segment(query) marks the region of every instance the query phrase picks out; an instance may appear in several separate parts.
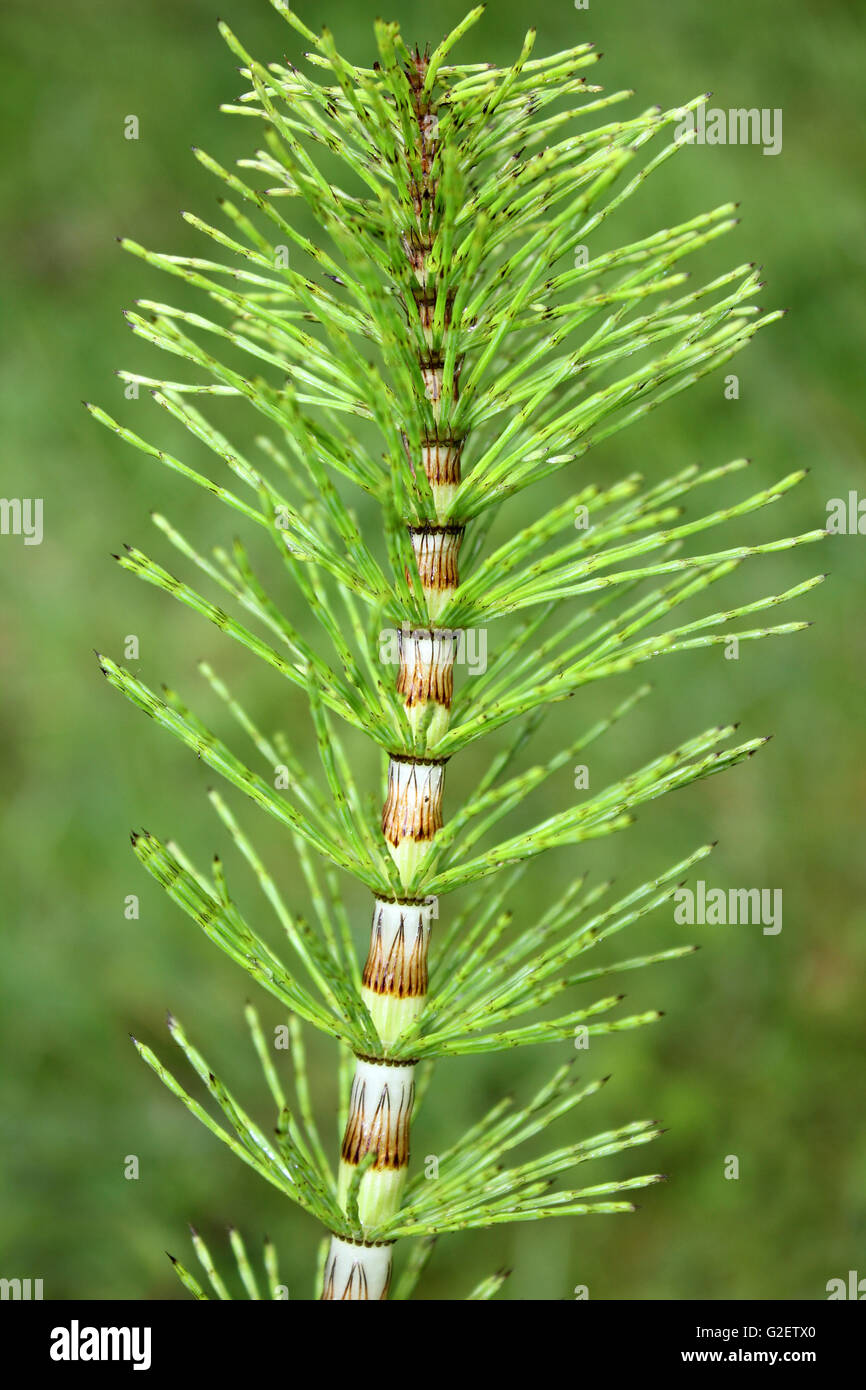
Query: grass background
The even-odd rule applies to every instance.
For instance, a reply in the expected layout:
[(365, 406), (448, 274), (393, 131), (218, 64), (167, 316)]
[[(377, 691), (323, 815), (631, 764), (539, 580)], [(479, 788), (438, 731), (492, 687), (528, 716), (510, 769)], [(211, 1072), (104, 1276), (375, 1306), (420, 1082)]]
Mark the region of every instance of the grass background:
[[(213, 215), (219, 190), (188, 150), (198, 143), (228, 164), (252, 145), (250, 125), (216, 110), (240, 90), (233, 60), (217, 34), (214, 0), (6, 1), (2, 18), (2, 399), (5, 496), (44, 497), (45, 543), (0, 537), (3, 956), (0, 1013), (0, 1276), (43, 1278), (46, 1298), (183, 1298), (163, 1252), (191, 1259), (184, 1222), (191, 1219), (224, 1252), (229, 1221), (255, 1244), (266, 1230), (277, 1243), (291, 1297), (309, 1297), (317, 1231), (203, 1132), (136, 1058), (128, 1032), (171, 1054), (162, 1019), (168, 1006), (263, 1121), (268, 1111), (241, 1016), (247, 985), (138, 868), (126, 840), (129, 827), (145, 824), (204, 860), (226, 841), (203, 796), (209, 774), (104, 685), (91, 648), (121, 657), (126, 635), (139, 636), (143, 679), (169, 681), (210, 713), (195, 659), (206, 657), (247, 694), (260, 721), (297, 726), (298, 705), (192, 614), (117, 571), (109, 555), (126, 539), (173, 563), (148, 518), (155, 507), (204, 544), (231, 538), (219, 509), (95, 426), (78, 401), (90, 397), (147, 435), (166, 426), (149, 401), (125, 402), (116, 367), (149, 368), (120, 315), (139, 296), (172, 298), (175, 288), (115, 246), (122, 233), (161, 251), (202, 250), (178, 209)], [(866, 1136), (862, 1100), (864, 910), (863, 537), (852, 536), (762, 562), (747, 574), (749, 591), (770, 591), (826, 568), (831, 581), (787, 616), (817, 620), (799, 637), (743, 647), (737, 663), (714, 650), (659, 664), (655, 695), (592, 767), (601, 779), (715, 722), (740, 718), (745, 736), (773, 730), (776, 739), (745, 767), (646, 810), (630, 834), (530, 872), (517, 913), (584, 865), (633, 884), (710, 838), (721, 841), (704, 875), (715, 885), (782, 887), (785, 926), (775, 938), (748, 926), (693, 928), (701, 953), (629, 983), (629, 1008), (664, 1007), (661, 1025), (594, 1045), (580, 1061), (586, 1076), (614, 1072), (607, 1090), (574, 1118), (578, 1134), (654, 1114), (670, 1129), (648, 1152), (585, 1178), (660, 1168), (672, 1175), (632, 1217), (552, 1222), (449, 1237), (440, 1243), (422, 1293), (457, 1298), (499, 1264), (514, 1267), (507, 1297), (563, 1299), (585, 1284), (592, 1299), (824, 1298), (826, 1280), (866, 1266)], [(858, 410), (864, 323), (861, 75), (866, 57), (865, 16), (856, 4), (594, 1), (583, 11), (562, 0), (533, 9), (499, 0), (463, 46), (463, 61), (511, 61), (531, 21), (542, 53), (592, 38), (605, 54), (596, 76), (608, 88), (635, 87), (639, 104), (674, 104), (711, 88), (714, 106), (783, 108), (784, 146), (775, 159), (752, 147), (692, 148), (671, 162), (617, 221), (621, 241), (732, 198), (742, 201), (743, 224), (701, 260), (701, 274), (752, 258), (766, 267), (765, 304), (792, 310), (735, 362), (741, 398), (727, 402), (715, 376), (588, 458), (584, 476), (612, 477), (638, 466), (650, 477), (750, 454), (755, 487), (805, 465), (811, 476), (780, 508), (759, 518), (757, 535), (781, 535), (823, 524), (828, 500), (862, 487), (863, 420)], [(530, 1053), (441, 1065), (415, 1135), (415, 1159), (434, 1153), (507, 1090), (523, 1096), (564, 1058), (562, 1045)], [(226, 0), (222, 15), (260, 58), (299, 57), (302, 45), (263, 0)], [(295, 7), (310, 24), (327, 21), (350, 56), (369, 62), (378, 0), (334, 0)], [(408, 40), (435, 41), (463, 14), (463, 0), (390, 0)], [(559, 708), (545, 732), (545, 747), (559, 747), (599, 708), (589, 699)], [(295, 871), (274, 829), (247, 814), (292, 898)], [(685, 930), (657, 913), (628, 953), (678, 944)], [(314, 1071), (327, 1108), (334, 1059), (325, 1045), (313, 1050)], [(539, 510), (569, 487), (564, 478), (526, 495)], [(139, 894), (140, 920), (124, 920), (124, 897)], [(127, 114), (140, 117), (139, 141), (122, 138)], [(129, 1154), (140, 1157), (139, 1181), (123, 1178)], [(724, 1179), (726, 1156), (739, 1157), (739, 1180)], [(568, 779), (551, 793), (558, 806), (572, 795)]]

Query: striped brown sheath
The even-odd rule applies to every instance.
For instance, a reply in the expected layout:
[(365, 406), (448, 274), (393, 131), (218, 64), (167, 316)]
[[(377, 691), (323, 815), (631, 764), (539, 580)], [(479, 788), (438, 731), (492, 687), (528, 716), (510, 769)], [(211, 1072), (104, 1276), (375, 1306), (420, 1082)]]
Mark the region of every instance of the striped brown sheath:
[(416, 562), (423, 587), (430, 621), (435, 621), (454, 594), (459, 583), (458, 559), (463, 530), (460, 526), (426, 524), (420, 527), (409, 528)]
[(427, 725), (427, 741), (435, 744), (447, 726), (453, 694), (453, 673), (460, 634), (455, 630), (423, 629), (407, 630), (398, 633), (399, 669), (396, 687), (398, 694), (402, 696), (409, 721), (415, 732), (432, 707), (432, 717)]
[(387, 1045), (400, 1036), (422, 1011), (426, 998), (428, 981), (427, 958), (434, 898), (418, 902), (404, 902), (376, 899), (374, 903), (370, 948), (364, 969), (362, 995), (381, 1039)]
[(409, 1157), (409, 1128), (414, 1095), (414, 1063), (390, 1063), (383, 1059), (358, 1057), (350, 1096), (349, 1113), (342, 1145), (339, 1169), (338, 1194), (341, 1204), (345, 1203), (352, 1177), (359, 1163), (372, 1150), (376, 1155), (374, 1163), (361, 1182), (358, 1205), (361, 1223), (364, 1228), (376, 1227), (396, 1210), (405, 1180)]
[[(428, 272), (427, 259), (434, 240), (433, 213), (436, 189), (431, 173), (436, 147), (437, 120), (422, 95), (427, 60), (416, 53), (407, 73), (415, 96), (419, 152), (425, 179), (412, 189), (416, 223), (402, 241), (417, 281), (414, 303), (428, 348), (419, 363), (434, 421), (434, 432), (423, 440), (420, 461), (434, 494), (435, 516), (409, 530), (431, 627), (400, 632), (397, 688), (413, 729), (424, 728), (433, 746), (447, 727), (453, 691), (453, 670), (460, 633), (433, 626), (459, 584), (458, 559), (463, 529), (446, 521), (460, 478), (462, 443), (440, 430), (444, 385), (444, 354), (435, 341), (436, 286)], [(415, 1062), (378, 1057), (358, 1056), (339, 1166), (338, 1195), (343, 1208), (358, 1164), (372, 1151), (377, 1156), (358, 1187), (358, 1208), (362, 1228), (372, 1231), (398, 1209), (408, 1165)], [(427, 996), (427, 955), (435, 899), (416, 899), (374, 900), (370, 947), (363, 975), (363, 993), (385, 1052), (421, 1013)], [(404, 885), (410, 882), (442, 823), (444, 760), (393, 753), (390, 758), (382, 825), (384, 839)], [(391, 1272), (391, 1244), (333, 1237), (326, 1261), (322, 1298), (330, 1301), (387, 1298)], [(451, 396), (456, 401), (460, 365), (457, 361)], [(445, 305), (444, 329), (450, 325), (451, 303)]]
[(391, 1276), (391, 1245), (379, 1243), (363, 1244), (334, 1236), (332, 1240), (325, 1267), (322, 1300), (380, 1300), (387, 1297)]
[[(421, 448), (421, 462), (431, 487), (437, 518), (441, 518), (447, 515), (461, 478), (461, 460), (463, 444), (461, 440), (446, 437), (440, 438), (434, 437), (425, 439)], [(455, 383), (454, 400), (458, 394)]]

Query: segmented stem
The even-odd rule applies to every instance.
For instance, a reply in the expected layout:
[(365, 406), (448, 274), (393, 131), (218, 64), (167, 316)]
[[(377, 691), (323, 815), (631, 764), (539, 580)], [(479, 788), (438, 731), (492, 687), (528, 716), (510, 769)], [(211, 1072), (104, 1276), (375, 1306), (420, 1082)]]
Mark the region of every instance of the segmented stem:
[[(414, 154), (422, 174), (410, 182), (414, 215), (401, 242), (418, 283), (412, 300), (427, 348), (418, 361), (434, 423), (433, 433), (423, 433), (419, 463), (430, 485), (436, 515), (408, 527), (431, 627), (402, 628), (399, 637), (399, 668), (396, 687), (414, 733), (422, 726), (433, 743), (447, 728), (453, 693), (453, 669), (461, 633), (433, 626), (459, 586), (459, 552), (464, 528), (445, 520), (459, 482), (463, 440), (452, 437), (445, 417), (458, 399), (460, 360), (456, 359), (450, 381), (446, 376), (446, 342), (451, 320), (451, 302), (446, 303), (441, 333), (436, 333), (437, 277), (429, 263), (436, 236), (436, 181), (434, 167), (438, 146), (438, 119), (425, 85), (427, 58), (416, 51), (406, 71), (413, 93), (417, 138)], [(382, 1056), (357, 1056), (341, 1156), (338, 1195), (347, 1212), (355, 1191), (360, 1226), (371, 1230), (398, 1210), (407, 1174), (416, 1062), (388, 1060), (387, 1050), (424, 1009), (428, 982), (427, 959), (435, 899), (374, 899), (370, 944), (363, 974), (363, 993), (384, 1049)], [(403, 884), (410, 884), (441, 825), (445, 760), (393, 753), (390, 757), (381, 830)], [(333, 1235), (326, 1263), (322, 1298), (326, 1300), (386, 1299), (391, 1277), (391, 1244), (348, 1241)]]

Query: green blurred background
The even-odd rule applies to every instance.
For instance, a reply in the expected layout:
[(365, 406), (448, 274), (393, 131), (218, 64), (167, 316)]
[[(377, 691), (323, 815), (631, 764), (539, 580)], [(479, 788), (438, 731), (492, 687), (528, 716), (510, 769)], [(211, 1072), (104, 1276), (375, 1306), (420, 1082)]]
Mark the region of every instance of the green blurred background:
[[(109, 554), (129, 540), (172, 567), (180, 563), (148, 518), (157, 507), (204, 546), (232, 536), (222, 509), (98, 427), (78, 403), (92, 398), (146, 435), (173, 440), (150, 400), (125, 401), (115, 368), (157, 366), (120, 317), (138, 296), (177, 299), (177, 289), (115, 245), (122, 233), (158, 250), (212, 254), (177, 211), (213, 216), (219, 188), (189, 153), (199, 143), (227, 164), (252, 148), (256, 131), (216, 108), (240, 92), (234, 61), (217, 34), (215, 0), (5, 0), (2, 21), (3, 495), (45, 498), (45, 543), (0, 539), (2, 708), (4, 961), (0, 1015), (0, 1276), (43, 1278), (46, 1298), (184, 1298), (163, 1251), (191, 1260), (185, 1222), (194, 1221), (224, 1255), (229, 1221), (254, 1243), (270, 1232), (292, 1297), (309, 1297), (317, 1231), (197, 1125), (139, 1061), (127, 1038), (131, 1031), (184, 1071), (162, 1023), (169, 1006), (262, 1123), (270, 1114), (241, 1015), (249, 987), (139, 869), (126, 838), (134, 824), (174, 837), (203, 864), (226, 837), (204, 798), (209, 772), (104, 684), (91, 648), (122, 658), (125, 635), (139, 636), (143, 679), (173, 684), (207, 716), (221, 719), (195, 666), (205, 656), (247, 696), (260, 724), (298, 726), (300, 707), (280, 684), (189, 611), (118, 571)], [(582, 866), (633, 885), (708, 839), (721, 841), (704, 872), (711, 884), (783, 888), (784, 930), (774, 938), (753, 927), (695, 927), (699, 955), (627, 978), (629, 1009), (665, 1008), (658, 1026), (595, 1043), (579, 1060), (586, 1077), (614, 1073), (605, 1091), (554, 1132), (554, 1142), (651, 1114), (670, 1129), (651, 1149), (581, 1179), (662, 1168), (672, 1180), (650, 1191), (636, 1216), (549, 1222), (444, 1238), (420, 1292), (432, 1298), (462, 1297), (479, 1277), (504, 1264), (514, 1268), (506, 1297), (566, 1299), (582, 1284), (594, 1299), (824, 1298), (827, 1279), (866, 1268), (866, 1124), (863, 1103), (864, 854), (863, 538), (852, 536), (752, 563), (742, 593), (771, 592), (825, 569), (831, 581), (779, 617), (810, 617), (816, 625), (798, 637), (742, 646), (739, 661), (724, 661), (719, 648), (657, 664), (655, 696), (592, 757), (593, 786), (717, 720), (740, 719), (746, 736), (773, 730), (776, 739), (745, 767), (645, 810), (629, 834), (535, 867), (515, 908), (520, 916)], [(857, 4), (594, 0), (582, 11), (566, 0), (530, 7), (499, 0), (462, 46), (462, 61), (511, 61), (530, 22), (542, 53), (592, 38), (605, 54), (592, 79), (638, 92), (631, 109), (678, 103), (711, 88), (714, 106), (783, 108), (785, 145), (776, 158), (750, 146), (685, 149), (617, 219), (621, 242), (732, 198), (742, 201), (743, 224), (691, 266), (697, 276), (750, 259), (765, 265), (765, 303), (792, 311), (735, 361), (741, 398), (727, 402), (717, 375), (589, 456), (583, 477), (613, 477), (637, 466), (656, 479), (689, 464), (752, 456), (752, 472), (712, 496), (730, 501), (803, 465), (813, 470), (803, 486), (736, 536), (779, 536), (823, 524), (827, 500), (862, 486), (861, 352), (864, 332), (862, 153), (866, 15)], [(415, 1158), (438, 1151), (507, 1090), (525, 1097), (569, 1052), (559, 1046), (440, 1066), (416, 1131)], [(221, 14), (260, 58), (299, 57), (303, 45), (263, 0), (220, 0)], [(334, 0), (295, 8), (312, 25), (327, 22), (350, 57), (369, 62), (378, 0)], [(436, 42), (464, 13), (464, 0), (391, 0), (382, 13), (400, 20), (407, 39)], [(558, 707), (540, 744), (554, 751), (628, 684)], [(295, 869), (274, 828), (232, 798), (295, 900)], [(659, 913), (622, 944), (626, 955), (680, 943), (686, 930)], [(325, 1044), (313, 1047), (314, 1074), (328, 1110), (334, 1057)], [(535, 510), (570, 490), (563, 478), (526, 496)], [(124, 897), (140, 895), (140, 921), (124, 920)], [(575, 795), (566, 776), (551, 792), (557, 807)], [(139, 141), (122, 138), (127, 114), (140, 117)], [(128, 1154), (140, 1157), (139, 1181), (123, 1178)], [(726, 1155), (739, 1157), (740, 1180), (724, 1179)]]

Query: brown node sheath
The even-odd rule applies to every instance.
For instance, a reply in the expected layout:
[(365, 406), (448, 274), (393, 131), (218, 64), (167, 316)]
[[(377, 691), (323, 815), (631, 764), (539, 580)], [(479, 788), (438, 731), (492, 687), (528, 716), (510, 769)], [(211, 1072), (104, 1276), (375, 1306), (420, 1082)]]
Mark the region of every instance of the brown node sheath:
[(422, 440), (421, 449), (422, 464), (431, 486), (442, 485), (456, 486), (461, 481), (461, 460), (463, 445), (462, 439), (428, 437)]
[(428, 233), (424, 233), (411, 228), (402, 238), (403, 248), (410, 265), (421, 285), (427, 285), (427, 259), (433, 246), (433, 237)]
[[(436, 291), (420, 287), (413, 290), (413, 298), (425, 333), (431, 333), (433, 328), (437, 298)], [(445, 296), (445, 306), (443, 324), (445, 328), (450, 327), (454, 296), (452, 292)]]
[(321, 1301), (366, 1301), (387, 1299), (391, 1282), (391, 1244), (357, 1242), (348, 1237), (333, 1237), (326, 1262)]
[(442, 629), (419, 629), (409, 632), (398, 631), (399, 665), (396, 689), (408, 709), (431, 702), (449, 709), (453, 699), (454, 667), (459, 636), (457, 631)]
[[(353, 1264), (349, 1273), (341, 1282), (341, 1288), (336, 1283), (337, 1267), (336, 1260), (330, 1260), (326, 1272), (322, 1300), (327, 1301), (369, 1301), (368, 1283), (365, 1269), (359, 1261)], [(387, 1296), (387, 1292), (381, 1296)]]
[[(400, 998), (418, 998), (426, 995), (428, 983), (427, 947), (429, 924), (426, 928), (423, 913), (419, 908), (401, 908), (377, 903), (374, 909), (370, 946), (363, 974), (363, 985), (376, 994)], [(396, 931), (388, 931), (385, 919), (387, 910), (400, 914)]]
[(349, 1114), (341, 1151), (341, 1160), (355, 1167), (367, 1153), (373, 1151), (376, 1155), (374, 1170), (399, 1169), (408, 1165), (411, 1110), (414, 1099), (414, 1082), (406, 1086), (401, 1081), (393, 1089), (385, 1079), (372, 1110), (367, 1103), (367, 1080), (356, 1071), (350, 1098)]
[(386, 840), (397, 848), (404, 840), (429, 841), (442, 826), (442, 793), (445, 767), (442, 763), (392, 757), (389, 762), (387, 791), (382, 818), (382, 830)]
[(440, 591), (456, 588), (459, 583), (459, 553), (464, 528), (460, 526), (442, 526), (427, 525), (409, 529), (422, 586), (426, 590)]
[[(444, 358), (438, 353), (429, 353), (420, 359), (419, 363), (427, 397), (435, 409), (439, 406), (443, 392), (444, 370)], [(457, 384), (455, 371), (455, 376), (453, 398), (457, 400)]]

